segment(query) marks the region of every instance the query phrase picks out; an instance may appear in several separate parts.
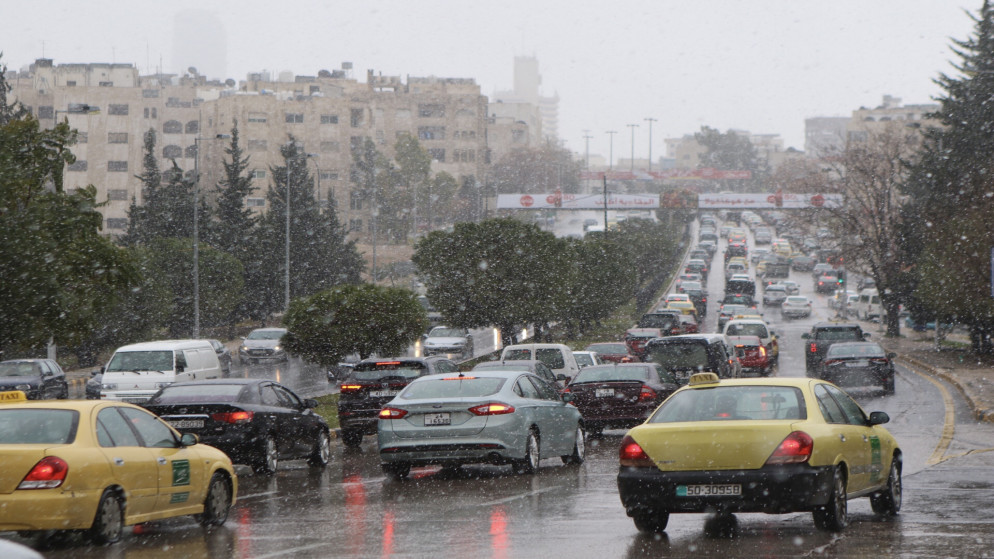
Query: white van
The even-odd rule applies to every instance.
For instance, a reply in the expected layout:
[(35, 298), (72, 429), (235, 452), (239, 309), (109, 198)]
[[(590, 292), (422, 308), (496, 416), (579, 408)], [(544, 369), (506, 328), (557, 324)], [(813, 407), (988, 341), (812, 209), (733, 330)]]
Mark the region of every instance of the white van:
[(102, 368), (100, 399), (117, 400), (133, 403), (143, 403), (162, 387), (178, 382), (222, 378), (222, 369), (213, 346), (206, 340), (165, 340), (123, 346), (116, 351), (106, 366)]
[(501, 353), (501, 361), (512, 360), (529, 360), (536, 359), (546, 364), (555, 375), (564, 374), (570, 381), (579, 371), (579, 367), (571, 349), (564, 344), (546, 343), (531, 343), (506, 346)]
[(872, 320), (874, 319), (881, 320), (883, 315), (881, 302), (877, 288), (864, 289), (859, 293), (859, 297), (854, 307), (857, 319), (864, 320)]

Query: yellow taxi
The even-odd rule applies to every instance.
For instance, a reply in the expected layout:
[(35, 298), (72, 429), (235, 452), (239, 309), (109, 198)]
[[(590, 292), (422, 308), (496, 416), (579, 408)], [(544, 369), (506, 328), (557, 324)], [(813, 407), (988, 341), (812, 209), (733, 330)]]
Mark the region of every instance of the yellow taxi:
[(666, 308), (678, 310), (683, 314), (692, 315), (696, 320), (698, 317), (696, 308), (692, 301), (674, 300), (667, 303)]
[(644, 423), (628, 431), (619, 448), (620, 468), (617, 480), (621, 501), (640, 532), (663, 532), (671, 513), (812, 512), (815, 524), (823, 530), (839, 532), (848, 524), (847, 499), (869, 497), (873, 511), (882, 516), (896, 515), (902, 504), (902, 453), (894, 437), (881, 425), (890, 421), (885, 412), (866, 413), (851, 397), (834, 385), (817, 379), (786, 378), (719, 379), (715, 373), (693, 374), (687, 385), (668, 397)]
[(224, 524), (237, 493), (237, 478), (227, 455), (212, 447), (198, 443), (197, 435), (182, 435), (156, 416), (138, 406), (116, 401), (73, 400), (28, 401), (23, 391), (0, 392), (0, 494), (0, 531), (85, 530), (94, 543), (114, 543), (121, 538), (124, 526), (176, 516), (195, 515), (200, 523), (207, 526)]

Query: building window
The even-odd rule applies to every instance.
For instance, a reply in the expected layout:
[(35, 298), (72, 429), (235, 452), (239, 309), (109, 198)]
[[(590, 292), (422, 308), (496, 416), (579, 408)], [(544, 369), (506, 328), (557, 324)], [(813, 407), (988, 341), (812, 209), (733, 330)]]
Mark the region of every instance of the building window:
[(247, 145), (247, 149), (251, 151), (265, 151), (267, 148), (267, 140), (248, 140)]
[(339, 121), (338, 115), (332, 114), (326, 115), (320, 115), (320, 124), (325, 125), (338, 125)]
[(185, 158), (197, 158), (197, 144), (193, 144), (186, 147), (185, 152)]
[(321, 180), (339, 180), (339, 173), (336, 171), (321, 171), (319, 175)]
[(431, 159), (440, 162), (445, 162), (445, 149), (428, 149), (427, 151)]
[(188, 134), (194, 134), (199, 133), (199, 121), (193, 120), (186, 123), (185, 128), (185, 132)]
[(265, 207), (265, 198), (253, 198), (249, 197), (251, 198), (246, 198), (246, 207)]
[(359, 136), (351, 136), (350, 139), (350, 150), (355, 151), (361, 149), (363, 145), (363, 137)]
[(128, 161), (124, 161), (108, 161), (107, 168), (108, 172), (128, 172)]
[(160, 93), (160, 89), (143, 89), (142, 94), (143, 98), (158, 98)]
[(475, 150), (453, 150), (452, 154), (452, 158), (453, 162), (475, 162)]
[(350, 123), (353, 128), (360, 127), (364, 124), (364, 109), (351, 109)]
[(124, 201), (128, 200), (128, 191), (125, 189), (108, 189), (108, 199), (112, 201)]
[(445, 116), (445, 104), (419, 104), (418, 109), (419, 117), (424, 118), (440, 118)]
[(125, 104), (109, 104), (108, 109), (108, 114), (110, 115), (127, 116), (129, 113), (129, 105)]
[(362, 198), (354, 192), (350, 192), (350, 210), (362, 210)]
[(362, 219), (351, 219), (349, 225), (349, 231), (362, 231)]
[(285, 113), (285, 123), (303, 123), (304, 119), (304, 115), (301, 113)]
[(78, 160), (68, 166), (68, 171), (73, 172), (86, 172), (88, 169), (87, 160)]
[(262, 170), (253, 170), (251, 177), (253, 179), (265, 179), (266, 177), (266, 171)]
[(182, 150), (181, 146), (175, 145), (168, 145), (163, 147), (163, 158), (168, 159), (174, 159), (182, 157)]
[(107, 218), (106, 222), (108, 229), (112, 229), (119, 230), (126, 229), (127, 225), (127, 218)]
[(144, 118), (149, 119), (149, 118), (153, 119), (157, 119), (157, 108), (151, 108), (147, 107), (143, 109)]
[(168, 120), (163, 125), (163, 132), (167, 134), (175, 134), (182, 133), (183, 126), (181, 122), (174, 120)]
[(37, 112), (38, 112), (37, 117), (39, 119), (49, 119), (54, 118), (55, 115), (53, 106), (39, 106)]
[(326, 153), (336, 153), (340, 151), (340, 142), (336, 141), (322, 141), (319, 145), (319, 151)]
[(420, 126), (418, 129), (418, 140), (445, 140), (445, 126)]
[(86, 144), (88, 141), (88, 133), (86, 132), (82, 132), (82, 131), (77, 133), (77, 143), (80, 144)]
[(107, 81), (100, 81), (98, 84), (99, 87), (111, 87), (113, 86), (113, 82)]
[(316, 93), (320, 93), (320, 86), (316, 85), (310, 85), (309, 88), (309, 92), (312, 96)]
[(248, 123), (267, 123), (267, 115), (264, 113), (249, 113), (248, 118)]
[(124, 132), (109, 132), (108, 135), (108, 144), (128, 144), (128, 133)]
[(74, 80), (69, 80), (66, 82), (66, 86), (69, 87), (75, 87), (77, 82)]

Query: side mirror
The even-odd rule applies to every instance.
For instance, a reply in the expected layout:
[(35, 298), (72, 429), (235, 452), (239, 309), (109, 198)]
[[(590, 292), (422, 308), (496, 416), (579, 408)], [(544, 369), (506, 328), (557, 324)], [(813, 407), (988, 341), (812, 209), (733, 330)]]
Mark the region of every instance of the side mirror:
[(308, 398), (308, 399), (303, 400), (304, 407), (308, 409), (313, 409), (317, 407), (318, 407), (319, 403), (314, 399), (312, 399)]
[(185, 367), (182, 365), (177, 365), (176, 368), (176, 372), (178, 373), (182, 373), (185, 371)]
[(875, 411), (870, 413), (869, 419), (869, 423), (871, 426), (875, 425), (879, 425), (888, 423), (890, 418), (887, 413), (880, 411)]
[(192, 446), (198, 444), (200, 440), (198, 435), (193, 433), (185, 433), (181, 435), (180, 443), (184, 447)]
[(558, 373), (555, 377), (557, 381), (562, 381), (567, 382), (571, 379), (568, 376), (562, 373)]
[(803, 338), (801, 339), (810, 339), (810, 333), (802, 333), (801, 337)]
[(91, 371), (90, 376), (93, 377), (103, 373), (103, 368)]
[(893, 352), (889, 352), (891, 353), (887, 353), (886, 355), (888, 359), (893, 359), (897, 357), (897, 353)]
[(571, 403), (574, 399), (574, 398), (573, 394), (569, 393), (563, 393), (565, 394), (561, 394), (561, 398), (564, 403)]

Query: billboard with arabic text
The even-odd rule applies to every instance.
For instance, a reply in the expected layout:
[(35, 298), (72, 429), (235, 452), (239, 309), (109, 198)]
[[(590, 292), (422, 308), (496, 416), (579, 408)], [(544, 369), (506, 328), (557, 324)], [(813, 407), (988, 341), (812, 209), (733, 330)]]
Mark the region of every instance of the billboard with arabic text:
[(841, 194), (814, 194), (784, 193), (778, 192), (776, 193), (749, 193), (699, 194), (698, 199), (698, 207), (702, 209), (777, 209), (834, 208), (842, 206), (843, 198)]
[[(602, 210), (605, 206), (605, 197), (601, 194), (574, 194), (557, 192), (546, 194), (501, 194), (497, 196), (497, 209), (557, 209), (588, 210), (593, 209)], [(607, 209), (615, 210), (638, 209), (659, 209), (659, 195), (607, 194)]]

